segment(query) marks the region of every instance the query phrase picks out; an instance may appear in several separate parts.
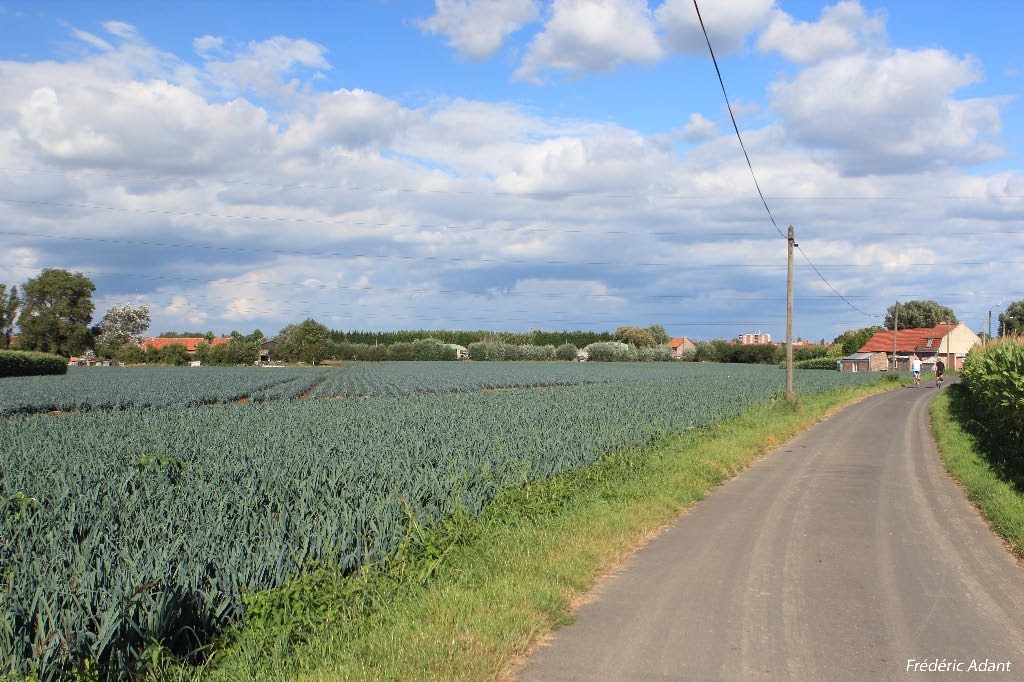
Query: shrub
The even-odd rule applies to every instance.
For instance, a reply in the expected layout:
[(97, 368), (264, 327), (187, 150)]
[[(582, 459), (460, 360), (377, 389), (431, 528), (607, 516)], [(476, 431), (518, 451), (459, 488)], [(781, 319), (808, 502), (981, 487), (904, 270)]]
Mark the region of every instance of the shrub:
[(432, 337), (408, 342), (395, 343), (388, 347), (387, 354), (388, 359), (400, 361), (453, 361), (457, 359), (457, 350)]
[(636, 348), (628, 344), (619, 342), (612, 341), (610, 342), (599, 342), (593, 343), (585, 347), (584, 350), (588, 354), (589, 360), (602, 362), (625, 361), (634, 361), (637, 357), (637, 353)]
[(555, 350), (555, 358), (559, 360), (563, 360), (576, 361), (578, 353), (578, 348), (574, 345), (570, 343), (559, 345)]
[(648, 348), (647, 347), (637, 348), (637, 361), (645, 361), (668, 362), (673, 360), (672, 349), (666, 345), (661, 345)]
[[(825, 357), (800, 360), (794, 362), (794, 369), (807, 369), (830, 370), (838, 370), (837, 358)], [(785, 367), (785, 362), (783, 361), (780, 366)]]
[(0, 355), (0, 377), (29, 376), (65, 374), (67, 370), (67, 359), (53, 354), (30, 351), (17, 351), (1, 350)]

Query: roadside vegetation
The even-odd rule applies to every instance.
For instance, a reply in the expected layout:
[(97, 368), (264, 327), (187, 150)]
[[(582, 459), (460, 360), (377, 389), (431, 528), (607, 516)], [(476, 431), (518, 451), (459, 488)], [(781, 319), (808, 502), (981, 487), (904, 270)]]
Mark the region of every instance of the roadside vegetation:
[(1024, 559), (1024, 339), (1011, 337), (969, 354), (962, 372), (962, 383), (942, 392), (931, 407), (932, 425), (945, 464), (951, 475), (964, 486), (970, 499), (980, 508), (993, 527), (1007, 542), (1018, 557)]
[(389, 561), (346, 576), (335, 566), (326, 566), (285, 586), (250, 596), (248, 622), (214, 644), (202, 668), (181, 668), (165, 661), (152, 671), (156, 676), (226, 680), (240, 679), (405, 680), (492, 680), (509, 678), (523, 657), (550, 631), (572, 621), (572, 608), (605, 574), (707, 492), (748, 466), (752, 461), (842, 405), (897, 386), (889, 381), (805, 398), (795, 410), (778, 401), (712, 426), (665, 438), (650, 447), (618, 451), (589, 468), (504, 492), (477, 517), (458, 509), (433, 530), (413, 525)]

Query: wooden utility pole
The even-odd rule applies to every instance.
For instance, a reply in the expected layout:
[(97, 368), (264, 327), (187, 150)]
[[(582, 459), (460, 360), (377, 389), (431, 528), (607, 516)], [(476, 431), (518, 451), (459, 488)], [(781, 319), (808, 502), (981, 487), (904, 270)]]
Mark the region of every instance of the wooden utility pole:
[(793, 310), (793, 281), (794, 277), (793, 254), (795, 245), (794, 229), (791, 224), (788, 229), (787, 306), (786, 339), (786, 398), (789, 403), (795, 403), (795, 396), (793, 384), (793, 355), (792, 332)]
[(893, 362), (892, 371), (898, 371), (897, 348), (898, 323), (899, 303), (897, 299), (895, 306), (894, 321), (893, 347), (892, 360)]

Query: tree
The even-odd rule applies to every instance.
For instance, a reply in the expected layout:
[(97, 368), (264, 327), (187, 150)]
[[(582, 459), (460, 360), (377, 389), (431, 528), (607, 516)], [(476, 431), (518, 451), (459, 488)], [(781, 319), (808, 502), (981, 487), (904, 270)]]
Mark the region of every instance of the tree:
[(1007, 305), (1004, 312), (999, 315), (999, 336), (1018, 335), (1024, 332), (1024, 300), (1020, 300), (1011, 303)]
[(652, 335), (656, 345), (662, 345), (667, 344), (670, 338), (663, 326), (659, 324), (655, 324), (648, 327), (647, 329)]
[[(943, 322), (958, 323), (957, 317), (951, 308), (942, 305), (934, 301), (914, 300), (899, 304), (898, 324), (900, 329), (934, 327)], [(894, 329), (896, 322), (895, 314), (896, 304), (888, 308), (884, 323), (885, 328), (889, 330)]]
[(314, 364), (326, 357), (329, 334), (327, 327), (310, 318), (301, 323), (286, 326), (279, 334), (274, 352), (288, 360), (308, 362)]
[(627, 326), (621, 326), (616, 329), (615, 336), (615, 341), (632, 345), (636, 347), (652, 347), (657, 345), (654, 336), (649, 329)]
[(110, 307), (98, 327), (99, 333), (96, 338), (96, 349), (101, 356), (112, 357), (119, 353), (122, 348), (140, 344), (144, 334), (150, 326), (150, 314), (147, 306), (134, 307), (130, 305)]
[(85, 349), (91, 341), (89, 326), (94, 308), (91, 297), (96, 287), (85, 275), (58, 269), (46, 269), (37, 277), (29, 280), (22, 286), (22, 304), (19, 319), (20, 335), (19, 344), (22, 348), (70, 356)]
[[(872, 326), (855, 330), (848, 330), (834, 339), (829, 355), (833, 357), (845, 357), (859, 351), (875, 333), (883, 329), (877, 326)], [(901, 327), (902, 325), (902, 310), (901, 312)]]
[(14, 325), (18, 312), (19, 303), (17, 287), (12, 286), (8, 294), (6, 285), (0, 284), (0, 348), (8, 348), (10, 345), (10, 338), (13, 333)]

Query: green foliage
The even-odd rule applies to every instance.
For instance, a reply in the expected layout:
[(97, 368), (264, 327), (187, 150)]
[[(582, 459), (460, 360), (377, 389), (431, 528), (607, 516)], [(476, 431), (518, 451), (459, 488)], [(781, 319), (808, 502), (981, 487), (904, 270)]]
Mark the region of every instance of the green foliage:
[(656, 345), (667, 345), (670, 338), (667, 332), (663, 326), (659, 324), (654, 324), (647, 328), (654, 339)]
[[(898, 304), (898, 324), (900, 329), (933, 327), (943, 322), (948, 321), (953, 324), (957, 324), (958, 320), (953, 310), (934, 301), (914, 300)], [(888, 308), (884, 323), (885, 329), (892, 330), (896, 323), (896, 315), (897, 303)]]
[(578, 348), (574, 345), (570, 343), (566, 343), (559, 346), (555, 349), (555, 358), (559, 360), (574, 361), (578, 359)]
[(13, 333), (15, 320), (17, 316), (20, 303), (17, 288), (12, 286), (8, 293), (6, 285), (0, 283), (0, 349), (6, 349), (10, 347), (10, 338)]
[(637, 360), (637, 351), (636, 347), (626, 343), (615, 341), (599, 342), (590, 344), (584, 348), (590, 361), (603, 362), (625, 362)]
[(187, 365), (192, 358), (184, 344), (173, 343), (161, 348), (151, 348), (145, 351), (145, 362), (148, 364), (159, 364), (177, 366)]
[(327, 347), (329, 356), (341, 360), (374, 361), (388, 360), (388, 346), (329, 340)]
[(777, 364), (785, 360), (785, 348), (771, 345), (745, 345), (733, 341), (717, 340), (698, 343), (695, 359), (698, 361), (751, 364)]
[(829, 357), (822, 357), (817, 358), (794, 361), (794, 369), (808, 369), (831, 370), (838, 370), (837, 359)]
[(524, 333), (508, 332), (449, 330), (407, 330), (388, 332), (366, 332), (354, 330), (349, 332), (335, 330), (330, 332), (330, 340), (337, 343), (353, 343), (367, 345), (389, 345), (400, 342), (409, 342), (426, 338), (436, 338), (445, 343), (452, 343), (466, 347), (473, 343), (484, 341), (499, 342), (515, 345), (559, 346), (568, 342), (580, 348), (592, 342), (610, 340), (613, 336), (606, 332), (572, 331), (549, 332), (538, 330)]
[(838, 352), (835, 357), (846, 357), (859, 351), (876, 332), (884, 330), (882, 327), (874, 326), (847, 331), (835, 338), (832, 348), (836, 348)]
[(672, 349), (666, 345), (660, 345), (653, 347), (641, 347), (637, 349), (637, 361), (644, 362), (670, 362), (673, 360)]
[(259, 344), (255, 341), (249, 341), (240, 336), (230, 338), (229, 342), (216, 345), (211, 345), (207, 343), (200, 344), (196, 349), (194, 359), (198, 360), (204, 365), (221, 366), (252, 365), (258, 361), (260, 356)]
[(636, 327), (624, 326), (619, 326), (615, 332), (615, 341), (632, 345), (638, 348), (653, 347), (657, 344), (654, 334), (648, 329)]
[(500, 341), (482, 341), (470, 344), (468, 350), (471, 360), (494, 361), (520, 361), (527, 360), (540, 361), (556, 359), (554, 346), (537, 346), (530, 344), (513, 344)]
[(1007, 305), (1003, 313), (999, 314), (999, 328), (998, 335), (1001, 337), (1024, 334), (1024, 300), (1019, 300), (1011, 303)]
[(1024, 338), (1010, 337), (970, 351), (965, 359), (961, 374), (963, 384), (970, 393), (978, 417), (992, 436), (1002, 443), (1018, 458), (1024, 463)]
[(21, 307), (18, 321), (20, 329), (19, 346), (24, 349), (55, 353), (70, 357), (91, 345), (92, 338), (88, 326), (91, 321), (94, 308), (91, 298), (96, 286), (82, 274), (56, 269), (46, 269), (37, 277), (29, 280), (22, 286)]
[(272, 352), (275, 358), (291, 361), (299, 361), (314, 364), (329, 356), (327, 345), (330, 333), (326, 326), (310, 318), (298, 324), (289, 325), (282, 329), (276, 339), (276, 344)]
[(399, 342), (391, 345), (387, 351), (387, 359), (391, 360), (412, 361), (452, 361), (457, 360), (457, 350), (437, 339), (426, 338), (410, 342)]
[(58, 375), (67, 373), (68, 359), (52, 354), (29, 351), (22, 351), (0, 350), (0, 377), (11, 377), (49, 375)]

